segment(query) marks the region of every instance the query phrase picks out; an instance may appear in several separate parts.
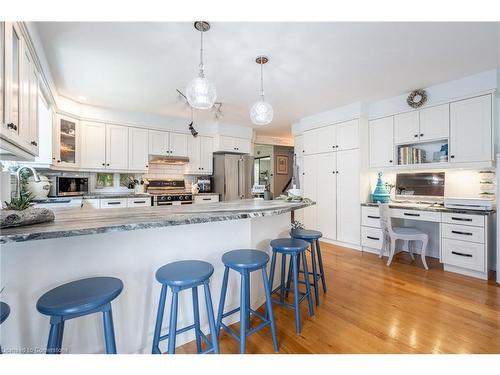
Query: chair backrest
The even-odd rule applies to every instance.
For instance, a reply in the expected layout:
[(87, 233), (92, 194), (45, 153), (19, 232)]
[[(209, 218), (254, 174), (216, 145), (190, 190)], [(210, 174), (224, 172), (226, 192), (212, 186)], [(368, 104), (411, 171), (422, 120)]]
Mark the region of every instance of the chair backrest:
[(392, 231), (391, 218), (389, 209), (389, 205), (386, 203), (379, 203), (379, 212), (381, 228), (383, 232), (390, 232)]

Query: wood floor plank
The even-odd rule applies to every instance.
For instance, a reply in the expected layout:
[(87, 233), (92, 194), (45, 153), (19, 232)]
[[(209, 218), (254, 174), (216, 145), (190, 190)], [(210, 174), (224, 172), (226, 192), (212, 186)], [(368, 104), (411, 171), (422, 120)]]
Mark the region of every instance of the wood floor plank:
[[(399, 254), (390, 267), (385, 266), (386, 258), (380, 259), (375, 255), (323, 243), (321, 247), (328, 286), (327, 294), (320, 293), (321, 303), (314, 316), (309, 318), (306, 303), (302, 304), (303, 329), (301, 335), (296, 335), (293, 311), (278, 306), (274, 307), (281, 353), (295, 354), (310, 353), (357, 353), (500, 353), (500, 287), (492, 280), (487, 282), (443, 271), (442, 267), (437, 260), (428, 258), (429, 272), (424, 269), (419, 258), (412, 262), (407, 254)], [(247, 339), (247, 352), (261, 354), (274, 353), (269, 329), (264, 329)], [(239, 347), (235, 340), (224, 332), (220, 336), (221, 353), (238, 353)], [(178, 353), (195, 353), (195, 346), (193, 342), (179, 348)], [(236, 324), (232, 327), (238, 331), (240, 325)]]

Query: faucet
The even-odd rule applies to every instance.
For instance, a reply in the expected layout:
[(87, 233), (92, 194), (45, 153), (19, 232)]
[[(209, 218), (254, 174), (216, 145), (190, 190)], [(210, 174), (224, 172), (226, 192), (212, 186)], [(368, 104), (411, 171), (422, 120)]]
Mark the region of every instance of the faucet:
[(17, 183), (17, 197), (20, 198), (21, 196), (21, 172), (23, 169), (27, 169), (31, 171), (33, 175), (34, 181), (35, 182), (40, 182), (40, 178), (39, 178), (38, 174), (34, 168), (30, 166), (22, 166), (17, 169), (16, 173)]

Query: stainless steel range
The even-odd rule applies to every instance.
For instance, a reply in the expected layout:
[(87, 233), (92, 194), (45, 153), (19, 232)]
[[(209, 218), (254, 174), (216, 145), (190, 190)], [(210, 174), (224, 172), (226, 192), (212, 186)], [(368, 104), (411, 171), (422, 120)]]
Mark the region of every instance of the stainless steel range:
[(170, 205), (176, 205), (193, 204), (191, 192), (186, 191), (184, 180), (162, 179), (150, 179), (148, 185), (147, 192), (152, 195), (153, 206)]

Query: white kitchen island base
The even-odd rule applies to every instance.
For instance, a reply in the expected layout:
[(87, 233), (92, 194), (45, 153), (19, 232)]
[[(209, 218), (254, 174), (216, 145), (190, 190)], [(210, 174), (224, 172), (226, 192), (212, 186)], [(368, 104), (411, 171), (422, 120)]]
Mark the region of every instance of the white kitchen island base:
[[(196, 259), (208, 261), (214, 266), (215, 271), (210, 283), (214, 308), (217, 315), (224, 268), (221, 259), (223, 252), (241, 248), (256, 248), (270, 253), (269, 242), (274, 238), (287, 237), (290, 227), (290, 212), (278, 215), (205, 223), (173, 226), (31, 241), (5, 243), (1, 245), (1, 285), (5, 288), (0, 299), (11, 306), (11, 315), (1, 326), (0, 342), (5, 353), (34, 352), (45, 352), (49, 330), (49, 318), (36, 311), (36, 302), (41, 295), (55, 286), (77, 279), (95, 276), (113, 276), (121, 279), (124, 284), (123, 293), (112, 302), (115, 333), (118, 353), (151, 353), (153, 333), (161, 286), (155, 279), (155, 271), (163, 265), (177, 260)], [(64, 332), (63, 351), (69, 353), (104, 353), (104, 339), (101, 313), (87, 316), (67, 321)], [(179, 300), (178, 329), (193, 323), (191, 290), (181, 292)], [(226, 302), (226, 311), (239, 306), (239, 276), (231, 271)], [(260, 272), (252, 275), (251, 304), (255, 308), (265, 302)], [(205, 334), (209, 332), (202, 288), (199, 288), (201, 327)], [(195, 339), (194, 333), (190, 331), (176, 337), (178, 346)], [(162, 335), (167, 333), (171, 293), (167, 298)], [(235, 314), (225, 321), (230, 324), (239, 320), (239, 314)], [(161, 342), (161, 350), (166, 351), (165, 342)]]

